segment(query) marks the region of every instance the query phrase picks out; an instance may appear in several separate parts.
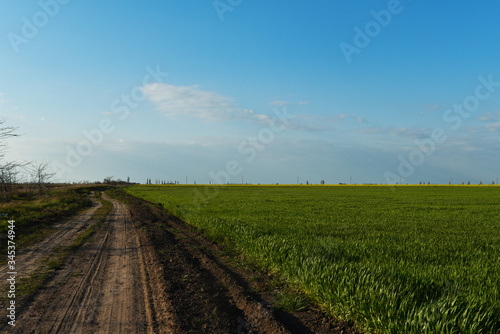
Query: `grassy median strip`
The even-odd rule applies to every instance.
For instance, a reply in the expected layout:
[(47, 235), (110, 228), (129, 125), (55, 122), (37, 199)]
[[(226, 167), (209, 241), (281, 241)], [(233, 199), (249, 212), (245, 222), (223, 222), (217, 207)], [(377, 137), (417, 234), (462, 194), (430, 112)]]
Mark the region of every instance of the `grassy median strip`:
[(96, 222), (92, 225), (76, 238), (72, 245), (69, 247), (71, 250), (75, 250), (78, 248), (96, 232), (104, 223), (107, 216), (111, 211), (113, 207), (112, 203), (101, 198), (101, 193), (96, 191), (95, 195), (95, 199), (101, 203), (102, 205), (96, 212), (93, 219)]

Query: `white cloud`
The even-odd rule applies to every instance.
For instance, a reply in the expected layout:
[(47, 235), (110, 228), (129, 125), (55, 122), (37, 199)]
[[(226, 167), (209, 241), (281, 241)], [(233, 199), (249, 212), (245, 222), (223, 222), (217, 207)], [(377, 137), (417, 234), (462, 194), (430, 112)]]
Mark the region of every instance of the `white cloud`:
[(155, 104), (158, 110), (162, 111), (167, 116), (171, 116), (188, 115), (207, 120), (219, 120), (239, 118), (245, 118), (253, 115), (253, 110), (241, 109), (232, 99), (213, 92), (201, 90), (198, 86), (177, 86), (160, 83), (154, 83), (143, 86), (143, 90), (149, 100)]
[(498, 123), (494, 123), (486, 125), (486, 128), (490, 131), (500, 131), (500, 122), (496, 122)]
[(491, 120), (491, 115), (493, 114), (489, 113), (488, 113), (481, 115), (479, 118), (480, 122), (481, 121), (487, 122)]
[[(269, 105), (274, 106), (283, 106), (291, 104), (291, 102), (286, 100), (275, 100), (269, 103), (271, 104)], [(301, 101), (292, 104), (302, 105), (306, 105), (309, 104), (309, 101), (303, 101), (305, 100)]]
[(289, 102), (285, 100), (275, 100), (270, 103), (270, 105), (275, 106), (284, 106), (288, 104)]
[(482, 114), (479, 118), (480, 121), (487, 122), (495, 122), (500, 121), (500, 111), (496, 112), (498, 113), (487, 112), (489, 113)]
[[(500, 111), (496, 112), (490, 112), (480, 115), (479, 120), (488, 124), (485, 125), (486, 130), (491, 131), (500, 131)], [(479, 128), (478, 131), (479, 132), (485, 128)]]
[(423, 108), (425, 111), (435, 111), (443, 108), (442, 105), (438, 104), (427, 104), (429, 105), (424, 105)]
[(351, 114), (339, 113), (341, 114), (333, 114), (331, 117), (336, 121), (342, 121), (353, 120), (357, 122), (358, 123), (367, 123), (366, 119), (365, 119), (362, 117)]
[(358, 133), (379, 136), (385, 136), (389, 135), (394, 137), (410, 139), (410, 140), (426, 138), (430, 137), (433, 129), (427, 128), (421, 128), (389, 127), (364, 127), (366, 128), (355, 129), (351, 132)]
[(256, 118), (261, 121), (266, 122), (268, 122), (272, 119), (268, 116), (263, 114), (259, 114), (255, 116), (257, 117)]

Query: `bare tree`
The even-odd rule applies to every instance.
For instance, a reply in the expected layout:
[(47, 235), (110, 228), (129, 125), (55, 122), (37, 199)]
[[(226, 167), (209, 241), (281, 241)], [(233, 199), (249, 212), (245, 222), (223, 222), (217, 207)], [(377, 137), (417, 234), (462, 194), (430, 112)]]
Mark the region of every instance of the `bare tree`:
[[(17, 183), (17, 179), (19, 172), (19, 168), (23, 165), (16, 162), (8, 162), (4, 161), (5, 155), (7, 148), (7, 139), (19, 136), (16, 132), (17, 128), (9, 126), (0, 127), (0, 187), (2, 192), (2, 199), (7, 200), (10, 193), (13, 187), (13, 185)], [(5, 119), (0, 119), (0, 126), (1, 126), (7, 121)]]
[(7, 200), (14, 186), (17, 182), (17, 177), (19, 173), (19, 165), (14, 162), (3, 162), (0, 166), (0, 185), (2, 192), (2, 199)]
[(50, 172), (50, 162), (34, 162), (29, 165), (29, 168), (32, 179), (32, 182), (36, 184), (39, 190), (39, 194), (43, 194), (43, 189), (46, 184), (49, 183), (55, 174), (55, 172)]
[[(19, 136), (15, 131), (18, 129), (16, 127), (12, 127), (8, 126), (10, 127), (0, 127), (0, 159), (3, 159), (5, 155), (7, 145), (6, 140), (6, 139)], [(2, 126), (6, 121), (5, 119), (0, 119), (0, 126)]]
[(104, 177), (103, 183), (108, 184), (110, 184), (111, 183), (114, 176), (109, 176), (105, 178)]

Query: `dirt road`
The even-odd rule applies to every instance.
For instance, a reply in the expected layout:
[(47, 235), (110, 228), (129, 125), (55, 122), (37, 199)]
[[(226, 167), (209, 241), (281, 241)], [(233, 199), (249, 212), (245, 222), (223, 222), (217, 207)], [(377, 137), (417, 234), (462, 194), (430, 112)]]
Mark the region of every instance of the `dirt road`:
[[(264, 295), (252, 292), (256, 287), (250, 283), (248, 273), (232, 271), (221, 258), (214, 256), (217, 246), (203, 239), (181, 221), (155, 206), (138, 199), (126, 197), (128, 206), (103, 194), (103, 199), (113, 202), (113, 207), (102, 225), (90, 239), (67, 257), (62, 266), (24, 305), (19, 305), (15, 327), (8, 326), (5, 317), (0, 325), (0, 332), (21, 333), (261, 333), (358, 333), (348, 324), (336, 323), (314, 310), (294, 314), (274, 309), (272, 303)], [(60, 245), (69, 245), (79, 232), (89, 226), (90, 217), (98, 207), (95, 207), (67, 223), (59, 226), (60, 230), (47, 240), (35, 246), (24, 255), (16, 258), (25, 273), (33, 272), (48, 253)]]
[[(150, 294), (150, 288), (146, 283), (145, 262), (145, 256), (140, 246), (126, 206), (113, 200), (113, 209), (107, 217), (105, 224), (94, 236), (91, 241), (69, 256), (60, 270), (34, 297), (31, 303), (21, 309), (15, 328), (5, 328), (14, 333), (153, 333), (152, 308)], [(40, 253), (45, 253), (64, 242), (68, 243), (72, 238), (63, 231), (72, 230), (96, 210), (95, 208), (68, 224), (47, 241), (35, 246), (27, 256)], [(36, 259), (27, 259), (23, 256), (18, 258), (19, 265), (24, 262), (23, 268), (27, 273), (36, 267)], [(57, 236), (62, 239), (56, 241)], [(52, 243), (50, 247), (46, 245)]]
[[(16, 270), (18, 273), (17, 279), (29, 276), (37, 269), (39, 264), (50, 254), (57, 248), (61, 246), (69, 246), (78, 234), (85, 230), (91, 223), (90, 219), (101, 205), (98, 201), (94, 201), (92, 207), (68, 221), (63, 222), (54, 226), (56, 231), (43, 241), (25, 250), (22, 250), (22, 253), (17, 255), (16, 260)], [(5, 288), (8, 269), (7, 265), (0, 268), (0, 291)]]

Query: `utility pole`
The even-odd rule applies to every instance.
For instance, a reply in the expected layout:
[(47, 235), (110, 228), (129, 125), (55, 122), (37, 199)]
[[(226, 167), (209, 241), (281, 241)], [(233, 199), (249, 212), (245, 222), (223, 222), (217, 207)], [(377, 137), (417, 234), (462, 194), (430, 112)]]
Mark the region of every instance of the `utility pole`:
[(186, 175), (186, 186), (188, 183), (188, 177)]

